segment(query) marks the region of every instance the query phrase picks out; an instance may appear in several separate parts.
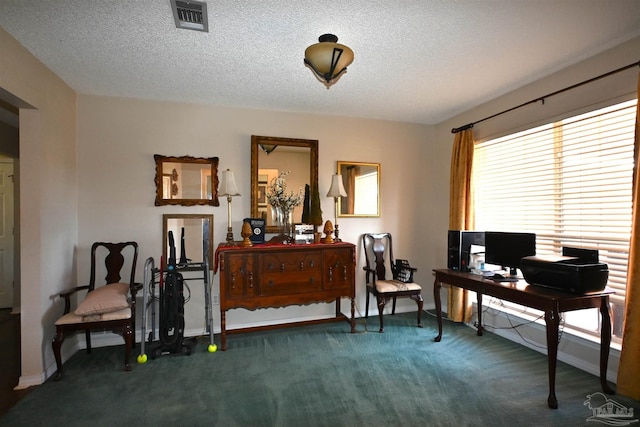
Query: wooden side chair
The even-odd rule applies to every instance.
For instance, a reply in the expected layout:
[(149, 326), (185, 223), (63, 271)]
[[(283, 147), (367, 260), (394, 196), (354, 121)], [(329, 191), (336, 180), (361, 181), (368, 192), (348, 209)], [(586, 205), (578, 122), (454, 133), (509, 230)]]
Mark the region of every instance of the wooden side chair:
[[(365, 233), (362, 238), (366, 266), (362, 267), (366, 273), (366, 301), (365, 318), (368, 318), (369, 302), (370, 294), (375, 297), (378, 305), (380, 332), (384, 332), (383, 315), (384, 308), (390, 299), (393, 299), (392, 315), (396, 312), (396, 297), (408, 297), (416, 301), (418, 308), (417, 320), (418, 326), (422, 328), (421, 316), (423, 308), (423, 299), (421, 293), (421, 286), (413, 281), (413, 273), (418, 270), (411, 267), (408, 261), (403, 259), (393, 259), (392, 237), (390, 233)], [(387, 266), (391, 268), (392, 276), (389, 280), (386, 274)]]
[[(61, 346), (67, 336), (78, 331), (85, 331), (87, 353), (91, 353), (91, 331), (112, 331), (124, 337), (125, 345), (124, 366), (126, 371), (130, 371), (131, 367), (129, 362), (131, 350), (135, 345), (135, 308), (136, 294), (143, 285), (135, 283), (135, 273), (138, 254), (138, 246), (136, 242), (113, 243), (97, 242), (91, 246), (91, 268), (89, 284), (75, 287), (58, 294), (65, 300), (64, 314), (55, 322), (56, 332), (52, 345), (57, 367), (57, 372), (53, 379), (57, 381), (62, 377), (63, 369), (61, 357)], [(80, 291), (87, 291), (85, 298), (80, 302), (75, 310), (71, 312), (71, 297)], [(100, 286), (96, 285), (96, 275), (106, 271), (105, 284)], [(130, 276), (128, 280), (123, 282), (121, 278), (122, 271), (130, 271)], [(105, 265), (100, 265), (103, 260)]]

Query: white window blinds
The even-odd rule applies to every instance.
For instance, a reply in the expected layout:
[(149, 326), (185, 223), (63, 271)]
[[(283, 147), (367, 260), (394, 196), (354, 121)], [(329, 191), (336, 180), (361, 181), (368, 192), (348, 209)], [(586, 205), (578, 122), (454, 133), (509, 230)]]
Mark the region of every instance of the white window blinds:
[(631, 221), (631, 197), (636, 100), (633, 100), (496, 139), (477, 143), (474, 155), (475, 221), (477, 230), (534, 232), (537, 236), (537, 254), (560, 254), (563, 246), (572, 246), (599, 250), (600, 262), (607, 263), (610, 271), (608, 286), (617, 291), (611, 300), (620, 302), (624, 300)]

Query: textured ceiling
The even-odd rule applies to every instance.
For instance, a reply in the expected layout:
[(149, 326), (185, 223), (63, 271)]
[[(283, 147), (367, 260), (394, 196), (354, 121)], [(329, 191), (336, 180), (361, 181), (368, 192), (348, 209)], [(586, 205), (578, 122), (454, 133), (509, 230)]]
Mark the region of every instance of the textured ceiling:
[[(640, 35), (640, 0), (357, 0), (326, 2), (303, 0), (208, 1), (209, 33), (176, 29), (169, 0), (0, 0), (0, 25), (78, 93), (176, 101), (238, 107), (340, 115), (429, 124), (435, 124), (500, 95)], [(332, 33), (355, 52), (355, 60), (341, 80), (327, 90), (303, 64), (304, 49), (324, 33)]]

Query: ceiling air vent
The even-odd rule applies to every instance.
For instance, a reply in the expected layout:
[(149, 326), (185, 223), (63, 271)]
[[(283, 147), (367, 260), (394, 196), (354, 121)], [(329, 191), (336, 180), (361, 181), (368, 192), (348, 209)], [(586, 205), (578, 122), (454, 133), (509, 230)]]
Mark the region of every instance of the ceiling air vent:
[(208, 32), (207, 6), (205, 2), (190, 1), (171, 0), (171, 4), (176, 26), (178, 28), (194, 30), (199, 31)]

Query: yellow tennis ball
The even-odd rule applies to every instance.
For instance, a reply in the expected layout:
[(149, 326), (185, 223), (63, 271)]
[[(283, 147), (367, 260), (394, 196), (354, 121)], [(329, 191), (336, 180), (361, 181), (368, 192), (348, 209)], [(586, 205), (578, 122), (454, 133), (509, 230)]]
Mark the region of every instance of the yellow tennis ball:
[(143, 364), (147, 362), (147, 355), (145, 354), (141, 354), (137, 357), (137, 361), (139, 364)]
[(213, 353), (217, 351), (217, 345), (215, 344), (210, 344), (208, 347), (208, 351), (211, 353)]

